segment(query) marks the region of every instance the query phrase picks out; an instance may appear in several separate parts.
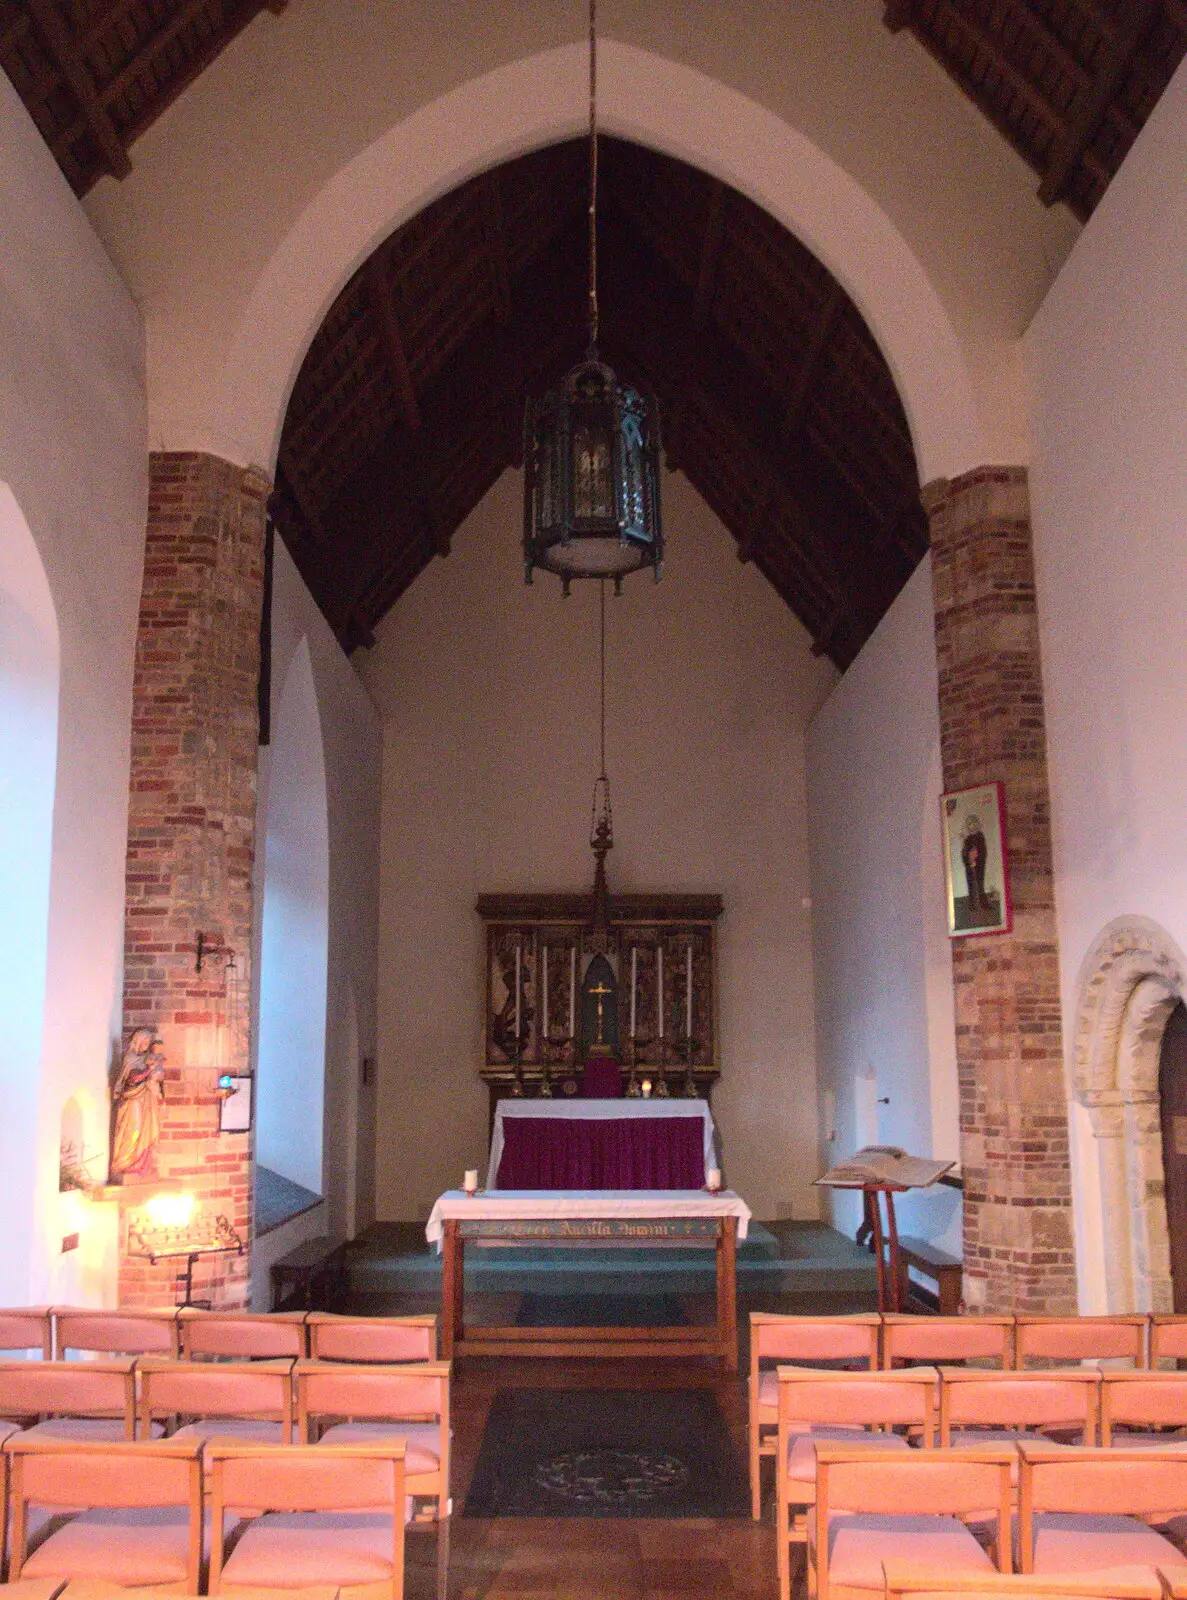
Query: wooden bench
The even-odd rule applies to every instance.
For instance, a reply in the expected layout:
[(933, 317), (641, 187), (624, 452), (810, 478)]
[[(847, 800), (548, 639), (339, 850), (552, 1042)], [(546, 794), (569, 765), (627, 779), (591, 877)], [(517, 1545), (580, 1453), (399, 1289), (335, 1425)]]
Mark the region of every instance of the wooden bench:
[[(944, 1316), (959, 1315), (962, 1296), (962, 1262), (923, 1240), (911, 1237), (901, 1237), (898, 1242), (899, 1280), (899, 1305), (904, 1310), (909, 1310), (912, 1297), (923, 1306)], [(935, 1285), (935, 1293), (910, 1280), (909, 1271), (912, 1267)]]
[(304, 1241), (271, 1266), (272, 1310), (305, 1309), (330, 1309), (344, 1300), (346, 1288), (346, 1249), (344, 1240), (322, 1236)]

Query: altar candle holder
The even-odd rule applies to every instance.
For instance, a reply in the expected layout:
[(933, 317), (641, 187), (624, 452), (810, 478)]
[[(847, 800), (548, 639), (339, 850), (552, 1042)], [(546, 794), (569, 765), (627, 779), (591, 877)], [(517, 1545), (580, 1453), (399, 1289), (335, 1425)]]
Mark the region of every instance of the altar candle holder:
[(540, 1086), (538, 1093), (539, 1098), (553, 1098), (553, 1092), (549, 1062), (546, 1055), (542, 1063)]
[(653, 1092), (655, 1098), (671, 1098), (670, 1092), (667, 1081), (667, 1073), (661, 1065), (656, 1071), (656, 1085)]

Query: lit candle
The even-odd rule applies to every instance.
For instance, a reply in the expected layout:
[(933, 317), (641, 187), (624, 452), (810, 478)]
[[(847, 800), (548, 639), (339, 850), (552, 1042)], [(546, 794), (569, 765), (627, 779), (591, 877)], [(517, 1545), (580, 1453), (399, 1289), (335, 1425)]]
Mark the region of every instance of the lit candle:
[(575, 1040), (576, 1034), (575, 1020), (576, 1006), (576, 985), (577, 955), (576, 944), (571, 946), (570, 977), (570, 992), (569, 1029), (570, 1039)]
[(664, 988), (663, 965), (663, 948), (661, 943), (657, 948), (657, 1036), (660, 1041), (664, 1036)]
[(476, 1192), (478, 1183), (478, 1174), (476, 1169), (467, 1169), (464, 1174), (463, 1183), (463, 1189), (465, 1193), (472, 1195)]
[(690, 940), (686, 950), (686, 1039), (691, 1040), (692, 1036), (692, 1015), (693, 993), (692, 958), (692, 944)]
[(632, 946), (630, 1032), (632, 1040), (636, 1037), (636, 1011), (637, 989), (637, 946)]
[(543, 950), (542, 1005), (542, 1037), (546, 1042), (549, 1037), (549, 986), (548, 963), (548, 945), (544, 943)]
[(715, 1168), (708, 1168), (706, 1175), (706, 1186), (709, 1191), (714, 1193), (719, 1191), (721, 1187), (721, 1173), (719, 1169)]
[(521, 944), (517, 944), (516, 950), (515, 973), (515, 989), (514, 1026), (516, 1047), (517, 1051), (519, 1046), (521, 1020), (521, 976), (522, 948)]

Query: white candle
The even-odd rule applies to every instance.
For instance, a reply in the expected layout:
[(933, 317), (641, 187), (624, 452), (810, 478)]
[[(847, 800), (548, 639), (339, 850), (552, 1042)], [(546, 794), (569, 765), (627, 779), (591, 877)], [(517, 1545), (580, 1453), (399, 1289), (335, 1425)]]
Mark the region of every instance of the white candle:
[(637, 946), (632, 946), (631, 989), (630, 1032), (633, 1041), (636, 1036), (636, 1010), (637, 988)]
[(472, 1195), (477, 1191), (478, 1177), (477, 1169), (467, 1169), (464, 1174), (463, 1183), (463, 1190), (468, 1194)]
[(521, 1019), (521, 976), (522, 946), (518, 943), (516, 949), (515, 974), (515, 991), (514, 1024), (516, 1047), (517, 1052), (519, 1047)]
[(692, 964), (692, 943), (689, 942), (686, 952), (686, 1039), (691, 1040), (692, 1036), (692, 1011), (693, 989)]
[(544, 944), (543, 948), (542, 1009), (542, 1038), (547, 1041), (549, 1034), (549, 1002), (548, 953), (548, 945)]
[(713, 1168), (708, 1168), (706, 1175), (706, 1186), (710, 1192), (716, 1192), (720, 1190), (721, 1186), (721, 1173), (719, 1169)]
[(657, 1036), (661, 1041), (664, 1036), (664, 989), (663, 966), (663, 949), (662, 944), (657, 946)]
[(570, 1039), (575, 1040), (576, 1034), (575, 1018), (576, 1012), (576, 986), (577, 954), (576, 945), (571, 946), (570, 975), (570, 993), (569, 1026)]

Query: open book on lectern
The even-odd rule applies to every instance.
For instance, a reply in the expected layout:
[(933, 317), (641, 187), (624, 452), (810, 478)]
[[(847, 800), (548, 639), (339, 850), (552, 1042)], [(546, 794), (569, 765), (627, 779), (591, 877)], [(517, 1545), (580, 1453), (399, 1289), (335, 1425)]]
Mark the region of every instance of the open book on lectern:
[(839, 1188), (860, 1188), (889, 1184), (906, 1189), (930, 1186), (957, 1164), (954, 1160), (936, 1161), (911, 1156), (896, 1146), (868, 1146), (859, 1150), (849, 1159), (832, 1167), (815, 1181), (817, 1185)]

